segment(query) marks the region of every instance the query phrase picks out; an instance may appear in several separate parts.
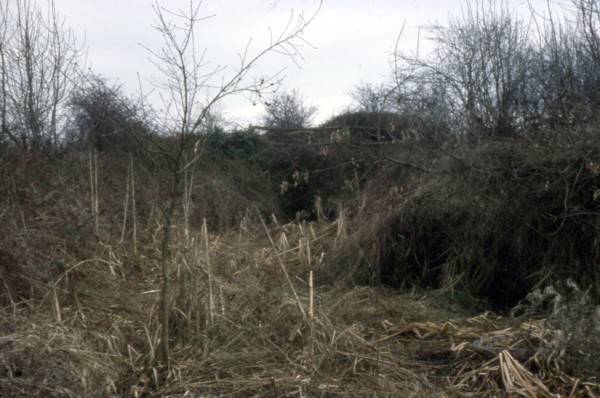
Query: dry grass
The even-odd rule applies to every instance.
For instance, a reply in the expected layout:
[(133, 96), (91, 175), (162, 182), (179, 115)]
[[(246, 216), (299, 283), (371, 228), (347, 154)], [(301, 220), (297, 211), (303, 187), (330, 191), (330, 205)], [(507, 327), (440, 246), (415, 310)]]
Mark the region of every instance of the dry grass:
[[(172, 367), (165, 370), (154, 356), (158, 342), (157, 275), (150, 252), (144, 261), (145, 276), (126, 268), (125, 252), (109, 251), (96, 275), (78, 286), (75, 298), (61, 300), (59, 321), (51, 301), (15, 315), (8, 306), (2, 324), (2, 393), (6, 396), (168, 396), (172, 397), (247, 396), (369, 396), (373, 397), (490, 396), (561, 396), (584, 397), (600, 393), (598, 379), (577, 379), (549, 366), (540, 348), (548, 344), (548, 327), (543, 320), (515, 321), (488, 313), (474, 316), (443, 302), (447, 292), (403, 293), (378, 288), (318, 286), (314, 290), (314, 314), (312, 318), (299, 311), (298, 304), (309, 314), (310, 292), (307, 279), (309, 263), (316, 272), (327, 265), (327, 247), (337, 232), (336, 224), (271, 226), (271, 232), (283, 246), (274, 248), (256, 229), (247, 235), (207, 236), (211, 288), (205, 241), (199, 234), (186, 243), (181, 232), (172, 271), (175, 288), (173, 296)], [(288, 272), (299, 301), (286, 281), (278, 256)]]
[[(2, 276), (10, 288), (19, 286), (13, 281), (33, 280), (16, 290), (0, 288), (2, 303), (0, 318), (0, 396), (15, 397), (286, 397), (355, 397), (544, 396), (593, 397), (600, 394), (598, 375), (575, 371), (556, 359), (555, 338), (569, 321), (503, 318), (490, 313), (473, 314), (452, 303), (450, 290), (400, 292), (378, 287), (360, 287), (332, 283), (331, 269), (352, 225), (342, 218), (330, 223), (281, 225), (273, 218), (264, 229), (258, 217), (249, 212), (233, 233), (213, 234), (203, 227), (186, 235), (184, 226), (177, 228), (172, 260), (171, 367), (165, 368), (156, 357), (159, 340), (158, 305), (160, 284), (158, 236), (160, 217), (150, 208), (139, 230), (140, 247), (137, 255), (128, 239), (120, 243), (121, 227), (107, 228), (114, 218), (101, 218), (100, 223), (105, 235), (89, 246), (68, 249), (78, 241), (67, 238), (56, 217), (67, 220), (85, 212), (86, 203), (80, 204), (76, 178), (57, 177), (50, 189), (68, 194), (49, 205), (28, 208), (38, 214), (25, 235), (16, 202), (2, 202), (3, 223), (12, 227), (11, 236), (0, 241), (0, 248), (11, 255), (3, 257)], [(60, 260), (60, 266), (38, 279), (27, 270), (36, 265), (40, 270)], [(93, 218), (83, 219), (83, 228), (93, 229)], [(63, 242), (55, 252), (49, 242)], [(309, 282), (310, 270), (314, 276), (314, 287)], [(124, 196), (113, 199), (121, 204)]]

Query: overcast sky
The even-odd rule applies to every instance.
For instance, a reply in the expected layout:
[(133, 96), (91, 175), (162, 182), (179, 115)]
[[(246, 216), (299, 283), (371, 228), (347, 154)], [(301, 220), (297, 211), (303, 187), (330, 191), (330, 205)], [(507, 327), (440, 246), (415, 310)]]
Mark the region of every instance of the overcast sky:
[[(376, 83), (385, 80), (390, 74), (389, 57), (402, 26), (406, 20), (406, 27), (400, 43), (402, 48), (410, 49), (416, 46), (418, 27), (433, 23), (445, 23), (449, 14), (459, 13), (464, 0), (324, 0), (318, 15), (304, 36), (314, 47), (303, 47), (300, 68), (277, 54), (264, 58), (256, 72), (260, 74), (268, 74), (285, 68), (284, 89), (299, 89), (308, 102), (319, 107), (318, 122), (351, 105), (351, 100), (348, 94), (352, 87), (362, 82)], [(136, 90), (138, 72), (145, 82), (156, 73), (148, 58), (148, 53), (139, 43), (151, 48), (159, 48), (160, 36), (151, 28), (155, 19), (152, 0), (55, 0), (57, 8), (77, 34), (85, 38), (89, 65), (94, 72), (123, 84), (126, 92), (133, 94)], [(269, 27), (276, 33), (287, 23), (291, 11), (312, 14), (318, 8), (319, 0), (204, 0), (202, 15), (215, 15), (201, 24), (199, 40), (207, 50), (207, 58), (213, 66), (233, 64), (251, 37), (253, 43), (251, 49), (258, 50), (266, 45), (269, 39)], [(255, 106), (241, 98), (223, 104), (222, 111), (228, 119), (234, 119), (243, 124), (256, 122), (263, 111), (262, 105)], [(170, 9), (185, 7), (189, 0), (164, 0), (160, 3)], [(508, 0), (508, 4), (516, 9), (526, 10), (527, 1), (522, 0)]]

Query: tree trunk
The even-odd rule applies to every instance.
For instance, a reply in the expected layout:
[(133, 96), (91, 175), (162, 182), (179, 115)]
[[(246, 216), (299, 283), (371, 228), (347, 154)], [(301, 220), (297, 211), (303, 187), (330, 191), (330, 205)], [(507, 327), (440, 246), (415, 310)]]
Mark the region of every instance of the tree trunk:
[(163, 211), (164, 219), (163, 233), (161, 245), (161, 267), (163, 283), (161, 293), (160, 312), (161, 334), (160, 353), (164, 366), (169, 367), (169, 337), (170, 317), (170, 299), (171, 289), (169, 275), (169, 269), (171, 261), (171, 250), (172, 230), (180, 183), (180, 174), (174, 170), (172, 177), (172, 185), (169, 200), (166, 207)]

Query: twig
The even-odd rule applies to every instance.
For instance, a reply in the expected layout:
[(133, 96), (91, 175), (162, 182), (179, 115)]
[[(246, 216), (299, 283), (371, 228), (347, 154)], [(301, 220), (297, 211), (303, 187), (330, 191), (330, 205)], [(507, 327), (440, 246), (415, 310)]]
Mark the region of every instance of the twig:
[(207, 227), (206, 218), (203, 219), (202, 231), (204, 247), (204, 253), (207, 273), (208, 275), (209, 303), (208, 301), (209, 320), (209, 324), (212, 325), (214, 321), (214, 300), (212, 278), (212, 274), (210, 265), (209, 244)]
[(314, 355), (314, 287), (313, 272), (311, 269), (309, 272), (309, 310), (310, 332), (310, 351), (311, 359)]
[(124, 241), (125, 236), (127, 219), (128, 211), (129, 200), (130, 182), (131, 178), (130, 176), (131, 170), (131, 166), (129, 166), (128, 169), (126, 180), (126, 188), (124, 204), (124, 209), (122, 225), (120, 241), (120, 243), (123, 243)]
[(133, 156), (130, 156), (130, 187), (131, 191), (132, 213), (132, 231), (133, 247), (134, 253), (136, 256), (138, 252), (137, 239), (137, 224), (136, 207), (135, 184), (135, 178), (134, 167)]

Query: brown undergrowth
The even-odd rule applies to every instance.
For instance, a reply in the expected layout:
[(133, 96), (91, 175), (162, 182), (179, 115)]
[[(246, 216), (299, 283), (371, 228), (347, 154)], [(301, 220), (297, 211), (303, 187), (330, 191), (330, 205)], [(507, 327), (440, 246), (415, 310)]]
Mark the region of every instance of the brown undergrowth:
[(600, 297), (599, 248), (598, 232), (600, 228), (600, 155), (597, 137), (586, 138), (582, 135), (572, 142), (563, 138), (545, 141), (509, 140), (490, 140), (470, 145), (441, 145), (437, 148), (406, 150), (396, 150), (388, 155), (392, 160), (370, 180), (362, 193), (361, 205), (352, 219), (353, 231), (339, 255), (338, 273), (357, 281), (372, 281), (398, 287), (417, 285), (426, 288), (451, 287), (486, 300), (497, 310), (505, 310), (515, 305), (533, 289), (572, 279), (598, 301)]
[[(264, 212), (249, 209), (230, 232), (213, 232), (206, 222), (188, 229), (183, 223), (176, 228), (170, 273), (172, 281), (170, 346), (172, 363), (168, 369), (158, 360), (160, 271), (158, 267), (160, 218), (149, 200), (134, 243), (130, 223), (122, 240), (122, 217), (100, 217), (100, 236), (95, 236), (94, 218), (84, 200), (86, 179), (50, 170), (43, 181), (18, 180), (16, 175), (3, 181), (12, 193), (0, 213), (9, 233), (1, 236), (2, 270), (0, 333), (0, 396), (15, 397), (285, 397), (350, 397), (545, 396), (593, 397), (600, 394), (597, 375), (574, 366), (577, 350), (592, 348), (577, 345), (576, 329), (597, 334), (593, 306), (584, 300), (563, 299), (550, 311), (536, 312), (532, 303), (523, 303), (528, 310), (515, 317), (501, 317), (488, 312), (478, 314), (459, 305), (453, 289), (399, 291), (376, 286), (358, 286), (336, 282), (332, 268), (339, 254), (353, 237), (353, 225), (341, 211), (338, 220), (286, 225), (273, 216), (265, 220)], [(80, 224), (76, 237), (64, 227)], [(114, 203), (122, 203), (123, 196), (115, 195)], [(53, 191), (56, 199), (42, 200)], [(584, 315), (571, 320), (575, 310)]]

